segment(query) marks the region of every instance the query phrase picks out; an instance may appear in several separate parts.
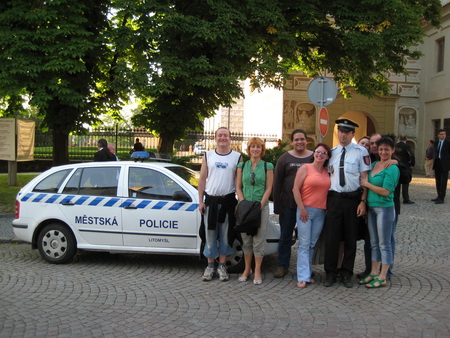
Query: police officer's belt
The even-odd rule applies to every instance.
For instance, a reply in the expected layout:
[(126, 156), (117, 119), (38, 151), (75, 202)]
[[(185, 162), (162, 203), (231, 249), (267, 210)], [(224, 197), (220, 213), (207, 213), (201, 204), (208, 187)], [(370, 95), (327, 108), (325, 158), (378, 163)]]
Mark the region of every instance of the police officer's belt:
[(358, 191), (350, 192), (341, 192), (341, 193), (334, 191), (329, 191), (328, 194), (329, 197), (336, 197), (352, 199), (360, 198), (362, 194), (362, 191), (360, 190), (356, 190)]

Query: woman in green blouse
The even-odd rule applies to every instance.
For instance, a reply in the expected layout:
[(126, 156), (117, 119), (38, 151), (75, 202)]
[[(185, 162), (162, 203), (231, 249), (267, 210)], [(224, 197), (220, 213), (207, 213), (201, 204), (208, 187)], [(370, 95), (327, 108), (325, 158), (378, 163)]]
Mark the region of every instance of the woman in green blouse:
[(272, 190), (274, 166), (270, 162), (265, 163), (262, 159), (265, 153), (265, 145), (262, 139), (255, 137), (249, 140), (247, 147), (247, 152), (250, 157), (249, 161), (239, 163), (237, 167), (236, 186), (236, 191), (239, 201), (245, 200), (254, 202), (257, 201), (261, 203), (261, 224), (256, 235), (252, 236), (242, 233), (245, 268), (243, 274), (238, 278), (239, 282), (246, 282), (251, 272), (251, 266), (253, 255), (255, 256), (254, 285), (262, 284), (261, 267), (264, 254), (264, 245), (266, 238), (267, 226), (269, 214), (268, 200)]

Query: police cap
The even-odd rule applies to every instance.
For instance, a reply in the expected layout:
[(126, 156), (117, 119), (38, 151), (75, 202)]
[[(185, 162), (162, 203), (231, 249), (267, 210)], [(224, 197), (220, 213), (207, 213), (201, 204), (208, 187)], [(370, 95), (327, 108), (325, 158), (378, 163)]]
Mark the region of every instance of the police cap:
[(360, 126), (359, 125), (352, 121), (348, 119), (339, 119), (334, 122), (338, 125), (338, 130), (345, 131), (343, 132), (348, 132), (355, 131), (355, 128)]

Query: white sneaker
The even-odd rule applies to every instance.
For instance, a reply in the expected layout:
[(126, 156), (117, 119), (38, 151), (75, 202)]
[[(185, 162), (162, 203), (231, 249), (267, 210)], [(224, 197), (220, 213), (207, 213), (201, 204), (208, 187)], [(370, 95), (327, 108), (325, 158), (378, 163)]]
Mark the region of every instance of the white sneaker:
[(203, 275), (202, 276), (202, 280), (205, 281), (211, 281), (214, 275), (214, 268), (206, 267), (206, 268)]
[(217, 272), (219, 276), (219, 280), (222, 281), (227, 281), (229, 278), (229, 276), (225, 266), (221, 265), (220, 265), (217, 270)]

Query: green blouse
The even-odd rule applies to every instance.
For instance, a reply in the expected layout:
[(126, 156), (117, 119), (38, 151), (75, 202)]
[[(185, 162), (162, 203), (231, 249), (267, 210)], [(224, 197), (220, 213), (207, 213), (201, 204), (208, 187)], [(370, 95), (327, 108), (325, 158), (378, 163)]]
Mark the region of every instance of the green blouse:
[(377, 161), (372, 164), (372, 168), (368, 175), (368, 181), (372, 184), (389, 190), (389, 194), (386, 196), (379, 195), (371, 190), (368, 190), (367, 203), (369, 207), (387, 207), (394, 206), (394, 192), (399, 180), (399, 170), (396, 165), (392, 165), (384, 169), (378, 173), (372, 176), (372, 171), (374, 166)]
[[(263, 160), (259, 161), (256, 166), (254, 173), (254, 178), (252, 178), (252, 164), (250, 160), (248, 161), (239, 163), (237, 167), (242, 169), (242, 187), (243, 193), (245, 200), (252, 201), (261, 201), (263, 196), (266, 189), (266, 172)], [(273, 164), (267, 161), (267, 170), (274, 170)], [(244, 164), (246, 166), (243, 168)]]

